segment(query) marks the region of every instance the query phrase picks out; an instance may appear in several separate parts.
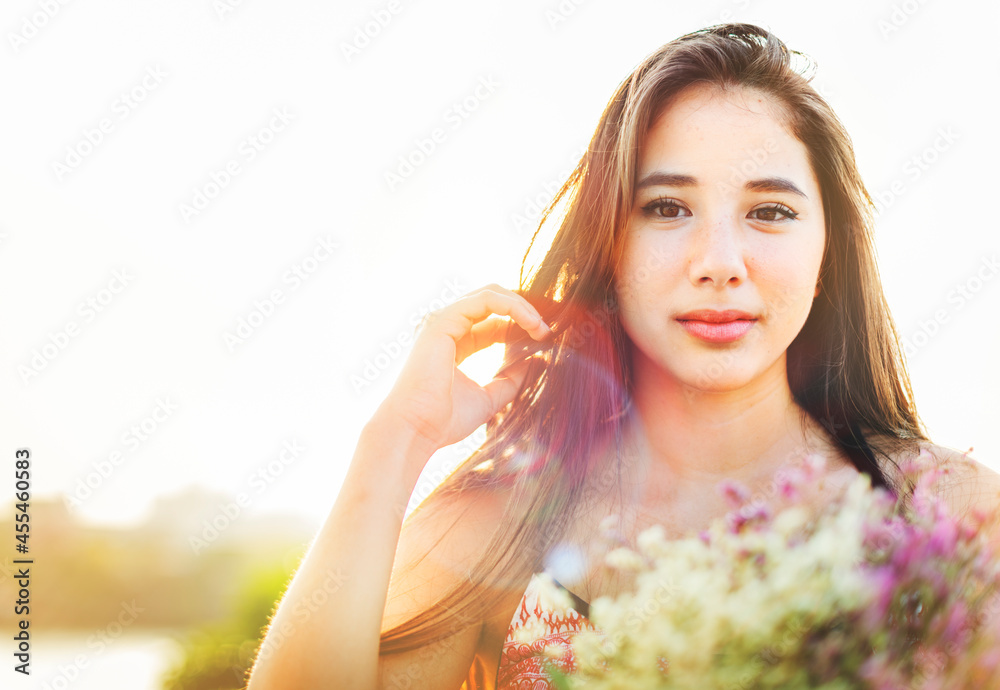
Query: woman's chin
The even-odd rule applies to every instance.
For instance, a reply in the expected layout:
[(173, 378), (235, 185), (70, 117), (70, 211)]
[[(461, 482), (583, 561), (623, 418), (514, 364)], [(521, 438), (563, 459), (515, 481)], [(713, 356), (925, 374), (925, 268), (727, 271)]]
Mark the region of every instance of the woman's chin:
[(723, 394), (736, 392), (747, 388), (752, 383), (752, 378), (728, 375), (724, 377), (713, 378), (709, 377), (702, 377), (694, 378), (684, 382), (682, 389), (688, 398), (702, 394)]

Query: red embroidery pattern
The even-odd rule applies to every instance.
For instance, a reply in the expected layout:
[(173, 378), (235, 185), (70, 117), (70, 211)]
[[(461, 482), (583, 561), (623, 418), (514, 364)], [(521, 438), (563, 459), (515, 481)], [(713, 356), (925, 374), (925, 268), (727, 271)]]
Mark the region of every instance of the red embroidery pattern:
[[(550, 644), (564, 648), (563, 657), (550, 660), (562, 671), (571, 672), (575, 670), (575, 660), (569, 645), (571, 635), (584, 629), (595, 630), (588, 619), (571, 608), (563, 612), (546, 610), (539, 600), (535, 584), (536, 580), (532, 578), (508, 631), (502, 650), (498, 669), (497, 690), (552, 690), (551, 680), (544, 668), (544, 661), (549, 660), (544, 651)], [(516, 631), (527, 626), (540, 624), (544, 627), (544, 634), (529, 641), (522, 642), (515, 639)]]
[[(540, 601), (536, 576), (532, 577), (522, 598), (519, 608), (510, 625), (502, 648), (497, 677), (497, 690), (555, 690), (545, 669), (545, 662), (549, 661), (563, 672), (570, 673), (576, 671), (576, 660), (570, 645), (572, 635), (582, 630), (597, 630), (590, 620), (573, 609), (551, 610), (544, 607)], [(519, 641), (516, 637), (516, 632), (528, 626), (537, 626), (542, 633), (528, 641)], [(657, 668), (665, 678), (669, 672), (669, 662), (662, 656), (657, 659)], [(545, 649), (550, 646), (562, 647), (562, 656), (554, 659), (546, 656)]]

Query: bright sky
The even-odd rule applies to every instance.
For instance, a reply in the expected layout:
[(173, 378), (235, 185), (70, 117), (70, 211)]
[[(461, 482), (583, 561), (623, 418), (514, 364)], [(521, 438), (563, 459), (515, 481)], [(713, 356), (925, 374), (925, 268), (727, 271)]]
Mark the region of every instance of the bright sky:
[[(251, 497), (252, 511), (289, 510), (319, 522), (332, 505), (362, 426), (385, 396), (405, 357), (404, 341), (424, 312), (490, 281), (514, 287), (530, 231), (516, 216), (536, 220), (531, 200), (545, 201), (579, 155), (613, 89), (648, 53), (684, 32), (734, 18), (769, 26), (790, 46), (812, 55), (820, 64), (816, 83), (849, 128), (867, 185), (886, 207), (878, 222), (877, 241), (885, 290), (901, 331), (914, 346), (909, 361), (919, 409), (936, 442), (964, 450), (999, 470), (1000, 369), (994, 359), (1000, 335), (1000, 242), (995, 214), (982, 205), (997, 193), (999, 143), (992, 76), (1000, 65), (991, 41), (969, 37), (970, 27), (998, 25), (999, 5), (861, 1), (809, 4), (788, 0), (691, 3), (654, 1), (367, 2), (162, 0), (67, 3), (9, 0), (0, 11), (3, 109), (0, 142), (0, 454), (31, 447), (35, 497), (76, 491), (89, 473), (96, 488), (79, 504), (80, 515), (92, 521), (125, 523), (143, 518), (154, 498), (195, 485)], [(420, 158), (424, 160), (411, 170), (400, 166), (401, 157)], [(233, 346), (242, 318), (248, 339)], [(359, 389), (351, 377), (374, 379)]]

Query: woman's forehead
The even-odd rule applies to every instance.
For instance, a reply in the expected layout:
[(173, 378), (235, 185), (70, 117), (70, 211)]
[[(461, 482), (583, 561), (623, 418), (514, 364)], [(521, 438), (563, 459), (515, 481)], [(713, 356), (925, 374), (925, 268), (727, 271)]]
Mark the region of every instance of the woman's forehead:
[(739, 170), (741, 179), (751, 176), (790, 175), (815, 180), (806, 147), (793, 133), (784, 107), (763, 91), (745, 87), (734, 87), (724, 90), (716, 86), (698, 84), (684, 89), (660, 110), (641, 144), (637, 170), (639, 180), (653, 172), (666, 172), (718, 179)]
[(682, 113), (690, 113), (709, 105), (726, 108), (732, 114), (743, 113), (766, 117), (790, 128), (791, 119), (787, 104), (775, 95), (759, 88), (741, 85), (723, 85), (705, 82), (697, 82), (680, 90), (658, 106), (655, 114), (651, 121), (651, 129), (655, 128), (662, 119)]

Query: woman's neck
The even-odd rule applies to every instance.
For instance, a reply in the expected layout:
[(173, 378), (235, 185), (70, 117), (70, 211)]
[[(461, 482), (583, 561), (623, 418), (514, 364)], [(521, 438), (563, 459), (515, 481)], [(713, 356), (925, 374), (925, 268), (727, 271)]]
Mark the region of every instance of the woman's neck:
[(834, 444), (824, 429), (796, 404), (788, 386), (782, 358), (780, 376), (761, 377), (753, 388), (723, 393), (683, 392), (643, 371), (636, 378), (630, 410), (623, 422), (620, 443), (612, 444), (603, 460), (617, 470), (594, 473), (595, 500), (588, 505), (574, 538), (584, 552), (588, 570), (576, 583), (564, 583), (587, 602), (599, 595), (616, 591), (621, 582), (599, 566), (609, 545), (595, 538), (606, 516), (618, 516), (615, 524), (620, 536), (632, 544), (640, 531), (654, 524), (663, 526), (669, 539), (696, 535), (731, 508), (717, 488), (726, 479), (741, 483), (754, 495), (771, 501), (778, 492), (772, 483), (776, 471), (798, 465), (812, 452), (825, 458), (831, 478), (803, 499), (818, 508), (834, 497), (857, 474), (852, 464)]
[(626, 426), (626, 436), (646, 477), (686, 492), (714, 491), (719, 482), (728, 479), (749, 484), (772, 475), (780, 468), (799, 461), (810, 452), (829, 454), (830, 448), (822, 431), (795, 402), (788, 384), (783, 356), (774, 366), (746, 387), (728, 391), (706, 391), (693, 389), (654, 372), (644, 371), (636, 377), (632, 415)]

